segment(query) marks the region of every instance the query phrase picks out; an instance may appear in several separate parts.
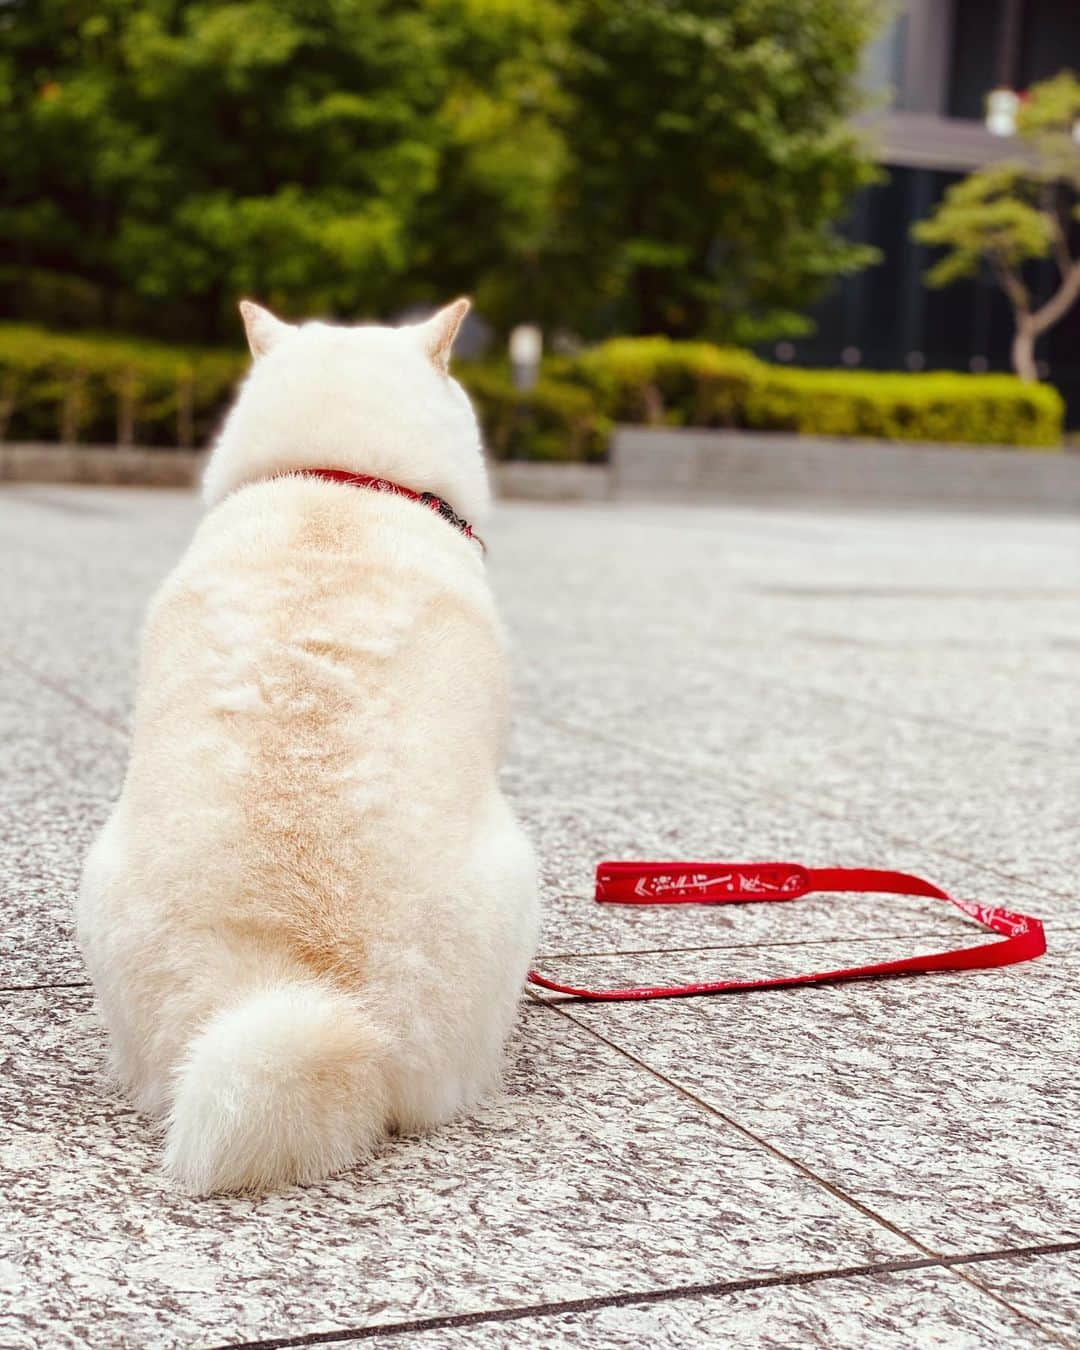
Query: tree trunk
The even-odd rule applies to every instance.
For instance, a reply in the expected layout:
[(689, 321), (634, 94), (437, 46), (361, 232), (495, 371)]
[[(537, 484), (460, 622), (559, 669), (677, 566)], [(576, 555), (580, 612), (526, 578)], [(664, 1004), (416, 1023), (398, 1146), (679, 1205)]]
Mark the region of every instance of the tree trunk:
[(1029, 319), (1017, 323), (1012, 345), (1011, 355), (1013, 368), (1020, 379), (1026, 382), (1038, 382), (1038, 373), (1035, 355), (1036, 332)]
[(660, 296), (659, 275), (656, 269), (646, 266), (640, 266), (635, 269), (632, 281), (637, 310), (635, 325), (637, 335), (654, 335), (665, 332), (664, 318)]

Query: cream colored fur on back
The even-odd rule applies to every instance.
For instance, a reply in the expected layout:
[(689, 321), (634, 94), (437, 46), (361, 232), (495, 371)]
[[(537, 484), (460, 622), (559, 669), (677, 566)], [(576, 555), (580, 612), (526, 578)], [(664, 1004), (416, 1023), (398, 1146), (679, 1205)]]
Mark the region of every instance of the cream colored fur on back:
[(197, 1192), (274, 1187), (323, 1177), (361, 1158), (389, 1131), (421, 1129), (445, 1120), (494, 1085), (535, 938), (536, 884), (533, 856), (496, 783), (508, 718), (504, 646), (479, 547), (432, 511), (406, 499), (287, 473), (291, 468), (322, 466), (374, 474), (445, 497), (462, 516), (481, 521), (489, 502), (475, 419), (444, 366), (463, 303), (412, 329), (289, 327), (253, 305), (244, 314), (256, 360), (214, 452), (204, 483), (209, 510), (190, 547), (152, 603), (143, 636), (131, 759), (121, 798), (87, 860), (78, 906), (79, 936), (109, 1030), (116, 1070), (140, 1107), (167, 1121), (166, 1168), (178, 1185)]

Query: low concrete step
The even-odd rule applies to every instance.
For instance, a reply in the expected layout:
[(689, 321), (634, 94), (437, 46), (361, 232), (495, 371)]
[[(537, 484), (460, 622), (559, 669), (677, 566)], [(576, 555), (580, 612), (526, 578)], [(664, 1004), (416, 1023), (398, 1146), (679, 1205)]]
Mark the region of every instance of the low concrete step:
[(612, 495), (617, 498), (659, 500), (768, 500), (797, 499), (875, 503), (905, 502), (950, 505), (1019, 505), (1057, 510), (1080, 510), (1080, 454), (1053, 449), (963, 446), (699, 429), (625, 426), (616, 429), (612, 451)]

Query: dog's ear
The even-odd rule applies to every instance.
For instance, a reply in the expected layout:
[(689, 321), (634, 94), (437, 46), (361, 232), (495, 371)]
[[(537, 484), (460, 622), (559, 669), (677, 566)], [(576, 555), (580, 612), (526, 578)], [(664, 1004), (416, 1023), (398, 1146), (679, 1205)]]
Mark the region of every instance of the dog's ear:
[(418, 326), (418, 332), (425, 351), (437, 368), (443, 372), (447, 371), (453, 342), (470, 307), (469, 299), (462, 297), (441, 309), (427, 322)]
[(287, 324), (277, 318), (268, 310), (248, 300), (243, 300), (238, 304), (244, 324), (247, 338), (252, 355), (257, 359), (267, 354), (284, 336), (296, 331), (295, 326)]

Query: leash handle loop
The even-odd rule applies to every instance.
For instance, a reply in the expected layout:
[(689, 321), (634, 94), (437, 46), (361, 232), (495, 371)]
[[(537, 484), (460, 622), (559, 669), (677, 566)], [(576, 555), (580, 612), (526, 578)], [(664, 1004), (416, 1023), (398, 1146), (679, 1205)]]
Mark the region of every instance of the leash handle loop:
[(602, 903), (649, 905), (743, 903), (792, 900), (814, 892), (886, 893), (934, 898), (950, 903), (1005, 940), (936, 953), (792, 976), (611, 989), (591, 989), (556, 982), (532, 970), (527, 982), (550, 991), (592, 1001), (622, 1001), (682, 997), (927, 972), (998, 967), (1038, 958), (1047, 950), (1043, 922), (1021, 913), (956, 898), (921, 877), (889, 870), (858, 868), (809, 868), (793, 863), (645, 862), (604, 862), (597, 866), (595, 899)]

